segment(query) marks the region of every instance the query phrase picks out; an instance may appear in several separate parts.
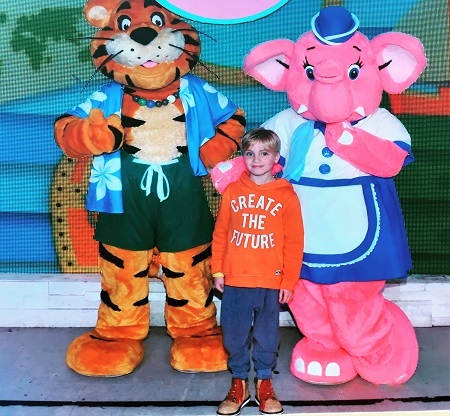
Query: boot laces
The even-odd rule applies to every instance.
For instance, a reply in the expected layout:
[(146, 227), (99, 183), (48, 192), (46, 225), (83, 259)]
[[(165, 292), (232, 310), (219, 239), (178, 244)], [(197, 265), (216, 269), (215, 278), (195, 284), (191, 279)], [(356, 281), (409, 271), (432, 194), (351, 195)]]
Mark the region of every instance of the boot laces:
[(232, 384), (225, 399), (234, 403), (239, 402), (243, 400), (244, 393), (243, 388), (243, 380), (242, 380), (234, 378), (232, 380)]
[(261, 382), (259, 389), (259, 394), (258, 394), (260, 402), (263, 402), (269, 400), (278, 400), (273, 389), (273, 387), (270, 379), (262, 379)]

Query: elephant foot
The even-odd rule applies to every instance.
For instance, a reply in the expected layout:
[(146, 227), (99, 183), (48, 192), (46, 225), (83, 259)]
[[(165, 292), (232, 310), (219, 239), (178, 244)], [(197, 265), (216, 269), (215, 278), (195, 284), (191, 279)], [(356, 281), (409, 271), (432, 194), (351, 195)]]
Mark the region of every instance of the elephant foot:
[(364, 357), (353, 357), (353, 363), (359, 375), (365, 380), (377, 385), (381, 384), (394, 385), (402, 384), (410, 379), (416, 371), (418, 360), (418, 344), (414, 328), (405, 314), (398, 306), (391, 302), (386, 301), (386, 306), (388, 310), (394, 317), (394, 324), (388, 346), (375, 354)]
[(196, 337), (179, 337), (174, 339), (171, 349), (171, 358), (170, 363), (173, 368), (181, 372), (215, 372), (227, 370), (227, 360), (228, 356), (223, 346), (221, 334)]
[(294, 347), (290, 368), (293, 375), (303, 381), (313, 384), (320, 384), (333, 385), (345, 383), (355, 378), (357, 374), (349, 354), (340, 348), (334, 349), (327, 349), (310, 339), (305, 337)]
[(66, 355), (66, 365), (77, 373), (87, 376), (108, 377), (113, 377), (125, 375), (130, 373), (142, 362), (144, 355), (144, 345), (142, 340), (124, 339), (107, 339), (100, 336), (95, 331), (91, 331), (73, 340), (69, 346)]

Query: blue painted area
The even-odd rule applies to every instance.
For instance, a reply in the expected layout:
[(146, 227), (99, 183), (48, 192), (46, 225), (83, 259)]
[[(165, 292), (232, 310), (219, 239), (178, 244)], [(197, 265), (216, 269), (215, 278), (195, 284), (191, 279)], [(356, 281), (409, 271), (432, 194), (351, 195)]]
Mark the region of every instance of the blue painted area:
[(55, 164), (60, 158), (62, 153), (56, 145), (53, 138), (53, 124), (56, 116), (44, 115), (27, 114), (20, 111), (13, 113), (3, 112), (0, 106), (0, 136), (3, 142), (3, 150), (0, 154), (0, 164), (24, 163), (51, 164)]
[(0, 212), (33, 213), (49, 213), (50, 208), (49, 203), (51, 184), (51, 180), (54, 168), (54, 165), (47, 165), (27, 163), (17, 164), (2, 164), (0, 166), (0, 188), (7, 191), (0, 193)]
[(4, 272), (8, 272), (12, 270), (26, 272), (32, 271), (36, 272), (36, 266), (40, 264), (45, 264), (47, 268), (46, 272), (51, 272), (58, 271), (57, 262), (52, 240), (50, 215), (44, 214), (26, 214), (0, 213), (0, 271)]

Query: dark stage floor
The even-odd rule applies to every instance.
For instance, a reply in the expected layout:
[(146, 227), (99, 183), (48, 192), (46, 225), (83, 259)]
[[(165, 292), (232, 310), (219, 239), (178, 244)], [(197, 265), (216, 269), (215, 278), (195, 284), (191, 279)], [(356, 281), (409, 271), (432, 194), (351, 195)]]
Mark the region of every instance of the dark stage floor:
[[(169, 365), (169, 350), (171, 341), (163, 328), (153, 328), (146, 342), (146, 356), (142, 365), (131, 375), (115, 378), (89, 378), (74, 373), (64, 363), (65, 351), (70, 341), (86, 330), (82, 328), (0, 328), (0, 416), (95, 416), (99, 415), (118, 416), (169, 415), (214, 415), (218, 404), (227, 392), (230, 384), (229, 372), (189, 374), (176, 372)], [(284, 406), (285, 414), (296, 414), (405, 411), (416, 411), (420, 414), (450, 414), (450, 327), (416, 328), (420, 349), (420, 358), (418, 368), (413, 378), (401, 386), (375, 386), (359, 378), (338, 386), (316, 386), (305, 383), (292, 376), (289, 370), (290, 352), (300, 336), (296, 328), (282, 328), (282, 342), (277, 370), (274, 379), (275, 389)], [(253, 401), (241, 411), (243, 416), (258, 415), (258, 409)]]

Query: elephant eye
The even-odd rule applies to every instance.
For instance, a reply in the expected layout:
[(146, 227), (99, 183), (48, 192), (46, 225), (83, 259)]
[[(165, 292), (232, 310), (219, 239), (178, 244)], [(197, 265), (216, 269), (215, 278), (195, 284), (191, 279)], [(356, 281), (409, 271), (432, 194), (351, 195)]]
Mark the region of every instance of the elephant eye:
[(305, 59), (303, 63), (303, 67), (305, 71), (307, 78), (312, 81), (315, 79), (314, 74), (314, 66), (309, 63), (307, 57), (305, 57)]
[(354, 80), (358, 78), (360, 70), (359, 66), (355, 65), (351, 65), (349, 69), (348, 74), (350, 80)]
[(307, 65), (305, 68), (305, 72), (308, 79), (312, 81), (315, 79), (314, 74), (314, 67), (310, 65)]
[(354, 64), (350, 66), (348, 72), (348, 76), (350, 80), (354, 80), (358, 78), (360, 73), (360, 69), (363, 67), (362, 63), (358, 58), (358, 61)]

